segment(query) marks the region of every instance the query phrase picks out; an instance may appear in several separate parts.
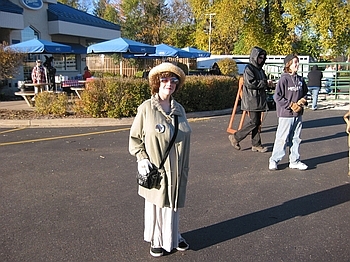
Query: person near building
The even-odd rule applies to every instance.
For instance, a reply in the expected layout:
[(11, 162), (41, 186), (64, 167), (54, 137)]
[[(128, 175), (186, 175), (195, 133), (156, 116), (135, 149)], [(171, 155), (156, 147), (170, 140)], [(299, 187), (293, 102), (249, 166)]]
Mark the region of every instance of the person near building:
[(150, 254), (155, 257), (162, 256), (164, 251), (171, 252), (174, 248), (181, 252), (186, 250), (190, 247), (179, 232), (179, 209), (184, 207), (185, 203), (189, 165), (190, 143), (191, 128), (187, 120), (185, 111), (182, 105), (177, 102), (172, 96), (174, 92), (178, 92), (184, 84), (185, 78), (185, 73), (178, 67), (171, 63), (167, 62), (159, 65), (151, 69), (149, 73), (149, 82), (151, 89), (151, 98), (145, 101), (138, 107), (137, 112), (130, 130), (129, 143), (129, 151), (132, 155), (136, 156), (139, 174), (144, 175), (148, 173), (152, 163), (159, 167), (161, 161), (175, 130), (174, 116), (177, 115), (178, 119), (178, 131), (174, 145), (173, 145), (162, 169), (160, 169), (162, 176), (160, 187), (159, 189), (155, 188), (149, 189), (139, 186), (138, 189), (138, 194), (145, 199), (144, 216), (144, 240), (151, 243)]
[(88, 67), (89, 66), (85, 66), (84, 70), (83, 79), (84, 80), (88, 79), (86, 78), (91, 78), (92, 76), (92, 75)]
[[(36, 60), (36, 65), (33, 67), (31, 75), (32, 80), (33, 84), (39, 84), (48, 83), (46, 68), (42, 65), (42, 61), (40, 60)], [(40, 85), (34, 85), (34, 90), (35, 96), (33, 97), (33, 101), (35, 97), (39, 92), (39, 88), (40, 90), (44, 87)]]
[(252, 151), (259, 152), (267, 152), (267, 148), (262, 145), (260, 133), (262, 112), (267, 111), (268, 108), (266, 90), (268, 86), (267, 77), (263, 69), (262, 68), (266, 60), (266, 51), (259, 47), (254, 47), (251, 51), (248, 65), (245, 68), (243, 75), (243, 92), (241, 104), (241, 109), (248, 112), (248, 115), (250, 119), (243, 127), (233, 134), (228, 137), (233, 147), (238, 150), (241, 150), (240, 142), (250, 134), (251, 134)]
[(312, 69), (308, 74), (308, 89), (310, 93), (312, 96), (312, 105), (311, 109), (313, 110), (317, 110), (317, 106), (318, 96), (321, 86), (321, 81), (323, 77), (323, 73), (319, 70), (317, 65), (313, 65)]
[(276, 110), (278, 118), (278, 124), (272, 154), (269, 160), (269, 170), (277, 170), (278, 168), (277, 163), (283, 158), (286, 153), (286, 148), (288, 145), (290, 149), (289, 160), (289, 168), (303, 170), (308, 169), (307, 165), (300, 161), (299, 147), (301, 142), (302, 118), (304, 106), (307, 106), (307, 97), (308, 89), (303, 77), (298, 75), (297, 73), (299, 65), (299, 57), (293, 54), (288, 54), (284, 60), (284, 70), (276, 86), (274, 98), (276, 103)]

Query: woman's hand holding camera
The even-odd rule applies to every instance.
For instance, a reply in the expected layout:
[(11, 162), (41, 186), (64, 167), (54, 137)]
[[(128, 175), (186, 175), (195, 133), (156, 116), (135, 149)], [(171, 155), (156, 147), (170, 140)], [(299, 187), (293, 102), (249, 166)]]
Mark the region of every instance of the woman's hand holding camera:
[(138, 162), (138, 170), (139, 174), (144, 175), (142, 176), (146, 176), (150, 171), (150, 167), (152, 167), (152, 165), (148, 158), (140, 160)]

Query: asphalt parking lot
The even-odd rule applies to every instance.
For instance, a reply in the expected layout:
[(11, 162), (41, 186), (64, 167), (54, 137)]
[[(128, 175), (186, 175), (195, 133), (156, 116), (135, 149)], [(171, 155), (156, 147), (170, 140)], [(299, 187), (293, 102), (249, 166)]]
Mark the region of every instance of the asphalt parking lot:
[[(277, 171), (268, 171), (268, 162), (273, 144), (277, 121), (274, 111), (268, 113), (263, 124), (262, 141), (269, 149), (268, 153), (251, 152), (248, 138), (241, 143), (242, 151), (237, 151), (230, 145), (226, 131), (231, 115), (197, 118), (190, 120), (193, 131), (191, 146), (191, 165), (186, 207), (180, 211), (180, 227), (183, 235), (190, 244), (190, 251), (167, 254), (158, 260), (168, 261), (350, 261), (350, 244), (348, 240), (350, 233), (350, 192), (348, 136), (345, 132), (345, 124), (342, 118), (346, 111), (340, 110), (307, 110), (304, 116), (303, 139), (300, 150), (302, 159), (309, 167), (307, 171), (289, 170), (287, 156), (282, 160)], [(0, 215), (0, 261), (150, 261), (156, 259), (149, 255), (149, 245), (143, 241), (143, 200), (138, 196), (135, 177), (136, 167), (135, 160), (127, 151), (129, 125), (104, 127), (91, 127), (0, 129), (1, 210)], [(235, 123), (240, 119), (238, 114)]]

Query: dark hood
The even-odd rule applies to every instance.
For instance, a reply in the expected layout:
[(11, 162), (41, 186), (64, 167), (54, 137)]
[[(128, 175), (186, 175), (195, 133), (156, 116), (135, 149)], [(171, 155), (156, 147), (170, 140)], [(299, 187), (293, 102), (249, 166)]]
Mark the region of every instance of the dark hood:
[[(265, 50), (259, 47), (253, 47), (251, 51), (250, 56), (249, 62), (254, 66), (258, 68), (262, 68), (265, 63), (267, 54)], [(258, 61), (258, 56), (261, 54), (265, 56), (265, 58), (261, 64), (259, 66)]]
[(317, 65), (313, 65), (312, 70), (318, 70), (318, 66)]

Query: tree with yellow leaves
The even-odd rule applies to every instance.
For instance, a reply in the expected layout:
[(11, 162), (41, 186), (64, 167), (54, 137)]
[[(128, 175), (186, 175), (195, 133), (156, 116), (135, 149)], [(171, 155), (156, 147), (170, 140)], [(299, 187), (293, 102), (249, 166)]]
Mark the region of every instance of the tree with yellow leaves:
[(19, 67), (22, 63), (25, 56), (25, 54), (21, 53), (19, 53), (8, 48), (7, 47), (6, 49), (7, 45), (4, 41), (0, 46), (0, 80), (3, 80), (11, 78), (15, 76), (18, 72)]

